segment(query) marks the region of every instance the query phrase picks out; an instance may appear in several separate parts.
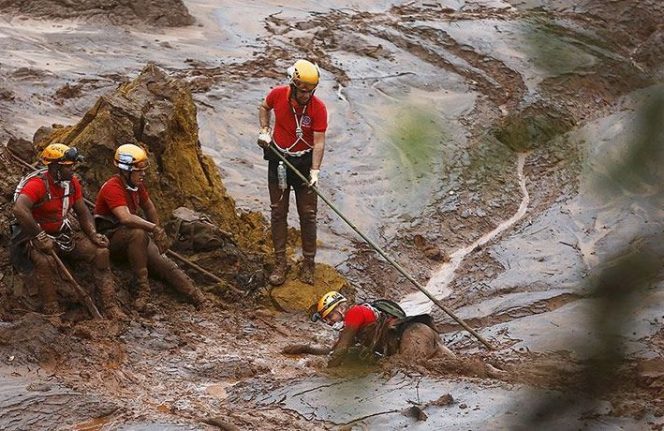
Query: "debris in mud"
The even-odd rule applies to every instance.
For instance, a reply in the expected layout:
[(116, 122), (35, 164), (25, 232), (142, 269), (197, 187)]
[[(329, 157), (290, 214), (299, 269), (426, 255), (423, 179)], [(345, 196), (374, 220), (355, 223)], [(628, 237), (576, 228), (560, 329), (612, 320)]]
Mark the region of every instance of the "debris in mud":
[(412, 406), (403, 410), (402, 410), (401, 414), (407, 417), (410, 417), (414, 418), (418, 421), (426, 421), (428, 418), (428, 416), (420, 407), (416, 406)]
[(443, 395), (439, 398), (427, 404), (427, 406), (446, 406), (450, 405), (454, 403), (454, 400), (451, 394), (447, 394)]
[(16, 98), (14, 92), (8, 89), (0, 87), (0, 100), (12, 101)]
[(62, 104), (64, 102), (60, 99), (67, 99), (80, 97), (82, 93), (82, 89), (83, 85), (81, 84), (75, 84), (71, 85), (68, 83), (62, 87), (58, 89), (55, 93), (55, 97), (57, 101), (56, 103)]
[(27, 2), (18, 0), (0, 0), (0, 8), (4, 13), (21, 14), (44, 19), (86, 19), (97, 21), (107, 22), (118, 25), (138, 24), (142, 23), (155, 26), (174, 27), (194, 24), (194, 20), (181, 0), (104, 0), (80, 0), (74, 1), (52, 0), (32, 0)]
[(439, 262), (445, 262), (449, 261), (449, 257), (445, 253), (440, 250), (440, 248), (426, 240), (422, 235), (416, 234), (414, 237), (414, 243), (417, 248), (429, 259)]

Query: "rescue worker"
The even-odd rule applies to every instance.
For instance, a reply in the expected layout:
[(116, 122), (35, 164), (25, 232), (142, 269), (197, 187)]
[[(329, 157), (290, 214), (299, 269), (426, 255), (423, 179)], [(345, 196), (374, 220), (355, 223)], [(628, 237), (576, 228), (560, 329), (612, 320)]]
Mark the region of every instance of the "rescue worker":
[[(317, 186), (324, 153), (326, 129), (328, 125), (327, 110), (323, 101), (314, 95), (320, 76), (318, 66), (306, 60), (298, 60), (288, 69), (289, 85), (273, 87), (259, 107), (259, 117), (260, 131), (257, 144), (264, 149), (264, 159), (268, 161), (268, 186), (271, 210), (271, 229), (275, 258), (275, 267), (268, 279), (272, 285), (281, 285), (285, 281), (288, 269), (286, 257), (287, 229), (287, 218), (290, 194), (290, 189), (294, 189), (300, 224), (303, 259), (298, 278), (309, 285), (314, 283), (316, 239), (317, 194), (308, 186)], [(294, 166), (310, 181), (304, 182), (287, 168), (287, 179), (282, 189), (279, 184), (279, 170), (286, 168), (270, 147), (270, 143)], [(271, 111), (274, 111), (274, 129), (270, 127)]]
[(389, 356), (397, 353), (406, 358), (415, 359), (428, 359), (437, 355), (456, 356), (441, 343), (438, 334), (434, 329), (431, 317), (427, 314), (406, 317), (405, 313), (397, 304), (387, 300), (380, 300), (371, 304), (367, 303), (350, 305), (343, 295), (335, 291), (331, 291), (320, 297), (312, 320), (322, 320), (332, 327), (341, 331), (337, 340), (331, 350), (331, 356), (327, 366), (333, 367), (341, 364), (350, 348), (358, 343), (365, 348), (365, 353)]
[[(114, 157), (114, 162), (118, 172), (103, 184), (98, 194), (94, 211), (97, 228), (109, 237), (111, 257), (115, 259), (128, 260), (135, 278), (137, 290), (133, 305), (139, 311), (145, 311), (150, 297), (149, 272), (157, 276), (180, 292), (188, 296), (197, 307), (203, 306), (206, 300), (202, 292), (194, 285), (192, 281), (175, 263), (164, 255), (170, 246), (170, 241), (159, 221), (158, 213), (144, 182), (145, 172), (149, 165), (147, 152), (142, 148), (133, 144), (125, 144), (117, 148)], [(143, 216), (138, 215), (138, 209), (142, 210)]]
[[(103, 312), (110, 319), (123, 319), (127, 317), (117, 305), (115, 283), (111, 272), (107, 238), (95, 230), (92, 216), (84, 201), (82, 186), (74, 173), (75, 163), (83, 159), (77, 149), (60, 143), (52, 143), (43, 150), (40, 158), (46, 168), (25, 177), (16, 189), (14, 211), (17, 223), (12, 226), (12, 239), (10, 248), (13, 262), (20, 271), (28, 273), (29, 281), (37, 284), (42, 304), (42, 311), (46, 314), (56, 314), (60, 312), (55, 281), (58, 268), (52, 253), (71, 263), (82, 261), (92, 265), (97, 290)], [(74, 230), (68, 218), (73, 208), (81, 230)]]

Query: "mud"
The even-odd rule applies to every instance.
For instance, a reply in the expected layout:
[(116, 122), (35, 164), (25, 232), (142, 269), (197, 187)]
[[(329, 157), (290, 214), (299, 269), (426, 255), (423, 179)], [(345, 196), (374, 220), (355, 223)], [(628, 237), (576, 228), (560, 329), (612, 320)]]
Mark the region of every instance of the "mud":
[[(661, 273), (642, 284), (636, 276), (623, 284), (635, 292), (611, 313), (615, 322), (593, 318), (603, 306), (601, 272), (617, 266), (616, 250), (650, 251), (658, 263), (662, 255), (661, 130), (647, 133), (663, 114), (649, 105), (662, 105), (661, 1), (540, 1), (346, 2), (225, 2), (223, 6), (207, 0), (188, 0), (183, 3), (196, 25), (168, 27), (188, 15), (175, 5), (173, 20), (154, 16), (151, 1), (140, 11), (121, 7), (99, 14), (80, 1), (77, 11), (55, 2), (7, 3), (0, 21), (0, 137), (32, 164), (32, 141), (43, 144), (60, 132), (91, 145), (105, 136), (71, 132), (103, 96), (110, 99), (117, 88), (134, 89), (149, 102), (136, 109), (121, 109), (131, 125), (121, 133), (134, 139), (155, 94), (177, 100), (197, 121), (177, 115), (164, 122), (186, 132), (170, 143), (194, 148), (191, 159), (211, 158), (204, 164), (208, 178), (216, 172), (233, 205), (200, 204), (196, 209), (215, 213), (235, 237), (235, 253), (201, 253), (191, 257), (235, 287), (248, 287), (241, 293), (219, 287), (192, 272), (214, 305), (198, 313), (155, 283), (156, 312), (152, 317), (133, 314), (128, 324), (92, 323), (81, 317), (52, 322), (25, 312), (32, 305), (15, 300), (14, 293), (26, 289), (4, 266), (0, 299), (4, 305), (0, 337), (0, 379), (6, 379), (0, 428), (54, 429), (61, 423), (81, 429), (391, 429), (407, 427), (417, 429), (661, 429), (664, 404), (662, 397)], [(239, 261), (270, 271), (269, 241), (263, 221), (268, 213), (265, 164), (255, 144), (256, 107), (270, 87), (284, 82), (284, 71), (296, 56), (308, 56), (322, 67), (322, 82), (316, 93), (327, 102), (331, 121), (320, 186), (340, 210), (410, 272), (498, 348), (489, 353), (440, 310), (431, 309), (444, 341), (460, 360), (403, 364), (397, 357), (376, 365), (328, 371), (323, 356), (281, 354), (283, 346), (306, 343), (330, 346), (336, 334), (307, 321), (306, 306), (323, 291), (339, 287), (358, 301), (385, 296), (402, 301), (416, 289), (355, 236), (331, 210), (320, 205), (318, 262), (327, 263), (313, 288), (294, 281), (298, 263), (293, 259), (289, 283), (271, 291), (235, 265)], [(173, 84), (150, 92), (134, 82), (150, 62)], [(10, 190), (23, 172), (0, 153), (2, 191)], [(605, 351), (607, 338), (618, 355), (604, 368), (596, 353)], [(54, 407), (37, 412), (21, 399), (40, 399)], [(615, 383), (608, 386), (587, 370), (602, 369)], [(298, 256), (297, 232), (292, 231), (291, 256)], [(333, 266), (349, 280), (327, 279)], [(163, 195), (165, 215), (177, 202)], [(0, 197), (5, 221), (10, 195)], [(28, 411), (20, 418), (14, 405)], [(629, 149), (644, 148), (636, 157)]]
[(0, 4), (0, 8), (6, 13), (34, 17), (51, 20), (74, 19), (94, 21), (119, 25), (145, 24), (155, 26), (165, 26), (170, 27), (192, 25), (195, 21), (181, 0), (144, 0), (138, 1), (116, 0), (93, 1), (87, 0), (72, 2), (60, 0), (41, 0), (28, 2), (9, 0), (3, 0)]

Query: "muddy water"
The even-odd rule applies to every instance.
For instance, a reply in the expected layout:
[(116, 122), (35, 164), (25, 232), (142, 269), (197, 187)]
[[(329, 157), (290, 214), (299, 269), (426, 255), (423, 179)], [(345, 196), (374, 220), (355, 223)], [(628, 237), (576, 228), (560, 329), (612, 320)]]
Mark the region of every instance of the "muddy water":
[[(254, 142), (257, 126), (256, 107), (269, 87), (279, 84), (289, 61), (283, 52), (301, 55), (310, 21), (324, 29), (316, 37), (326, 39), (328, 64), (341, 66), (348, 79), (342, 80), (332, 68), (324, 68), (318, 95), (327, 102), (331, 120), (328, 145), (320, 187), (344, 213), (380, 244), (388, 244), (400, 233), (415, 225), (428, 226), (421, 213), (442, 213), (441, 219), (454, 218), (453, 210), (437, 208), (433, 194), (466, 192), (471, 148), (478, 145), (471, 131), (475, 115), (483, 129), (510, 107), (487, 104), (502, 97), (484, 95), (477, 82), (498, 93), (520, 93), (519, 85), (481, 65), (500, 60), (523, 81), (528, 99), (539, 97), (537, 86), (548, 77), (577, 72), (594, 65), (601, 50), (569, 37), (558, 37), (536, 22), (520, 22), (506, 2), (437, 2), (454, 10), (471, 10), (463, 19), (443, 20), (437, 8), (413, 23), (409, 16), (387, 15), (391, 1), (259, 2), (190, 0), (186, 4), (199, 24), (182, 29), (142, 30), (104, 27), (77, 21), (55, 23), (7, 17), (0, 20), (1, 86), (14, 93), (15, 100), (0, 103), (0, 137), (31, 137), (37, 127), (53, 123), (74, 124), (98, 97), (151, 61), (194, 83), (202, 71), (220, 66), (227, 74), (196, 94), (201, 144), (214, 157), (239, 208), (266, 211), (265, 165)], [(120, 402), (126, 410), (107, 422), (68, 416), (61, 422), (105, 429), (201, 429), (200, 416), (222, 412), (253, 429), (252, 417), (261, 419), (265, 429), (317, 429), (368, 417), (355, 425), (372, 429), (485, 428), (486, 424), (505, 429), (530, 405), (520, 398), (531, 396), (525, 387), (485, 381), (371, 375), (354, 379), (324, 376), (322, 358), (290, 358), (280, 355), (280, 343), (310, 339), (329, 345), (331, 337), (303, 322), (303, 316), (267, 317), (268, 323), (242, 309), (239, 318), (215, 313), (195, 315), (186, 309), (175, 316), (182, 326), (171, 326), (163, 316), (142, 320), (118, 338), (127, 349), (126, 359), (96, 365), (97, 377), (87, 380), (65, 368), (57, 376), (88, 391), (84, 396), (68, 388), (52, 389), (59, 399), (89, 400), (95, 392)], [(574, 300), (588, 291), (583, 281), (602, 256), (631, 238), (635, 230), (652, 236), (661, 231), (661, 205), (650, 200), (661, 193), (656, 181), (642, 189), (627, 190), (623, 196), (601, 197), (590, 187), (591, 175), (582, 177), (580, 193), (538, 209), (527, 225), (522, 218), (529, 204), (525, 185), (537, 179), (523, 175), (525, 153), (503, 162), (521, 205), (493, 220), (499, 228), (483, 230), (471, 222), (453, 224), (473, 240), (455, 244), (450, 264), (433, 276), (427, 287), (443, 297), (458, 275), (484, 263), (467, 263), (480, 244), (503, 269), (455, 293), (469, 297), (458, 311), (464, 319), (486, 322), (483, 334), (499, 344), (543, 353), (570, 349), (570, 335), (587, 347), (597, 335), (588, 331), (582, 318), (592, 305), (592, 299)], [(605, 162), (620, 157), (620, 146), (636, 123), (633, 112), (642, 94), (613, 113), (582, 125), (564, 138), (588, 150), (588, 172), (601, 172)], [(330, 210), (321, 207), (321, 260), (335, 265), (350, 257), (354, 236)], [(658, 289), (644, 295), (644, 304), (626, 333), (631, 352), (646, 357), (658, 356), (647, 341), (660, 327), (653, 323), (662, 299)], [(593, 428), (642, 428), (643, 421), (610, 417), (605, 403), (579, 400), (579, 408), (560, 420), (560, 428), (580, 428), (586, 412), (601, 415), (586, 424)], [(449, 392), (458, 402), (450, 406), (424, 408), (430, 419), (421, 423), (400, 413), (414, 402), (424, 404)], [(466, 354), (478, 347), (459, 331), (444, 335), (454, 349)], [(6, 405), (21, 405), (25, 382), (7, 381)], [(55, 97), (55, 91), (66, 84), (81, 85), (80, 95), (70, 98)], [(15, 429), (42, 419), (42, 413), (25, 409)], [(486, 206), (477, 192), (456, 205)], [(283, 18), (287, 24), (266, 28), (268, 15)], [(426, 303), (408, 298), (410, 312), (426, 309)], [(560, 396), (554, 391), (536, 391), (536, 399)], [(479, 61), (464, 55), (467, 46), (481, 53)], [(243, 66), (261, 54), (265, 64)], [(328, 22), (315, 20), (321, 13), (335, 16)], [(549, 56), (543, 57), (533, 47), (544, 45)], [(491, 5), (491, 13), (471, 12)], [(489, 188), (493, 184), (478, 183), (476, 189)], [(350, 19), (359, 11), (374, 13)], [(253, 410), (253, 399), (265, 410)], [(406, 27), (420, 31), (402, 35)]]
[[(518, 423), (528, 415), (531, 404), (546, 400), (560, 400), (565, 398), (560, 394), (552, 391), (539, 390), (533, 393), (522, 387), (483, 386), (472, 380), (455, 382), (443, 381), (398, 373), (387, 377), (372, 375), (348, 380), (313, 378), (273, 392), (268, 397), (258, 398), (259, 405), (277, 404), (287, 409), (292, 409), (311, 419), (321, 419), (338, 426), (350, 426), (352, 430), (371, 429), (403, 429), (426, 430), (457, 429), (482, 429), (501, 430), (518, 429)], [(609, 403), (578, 399), (573, 413), (566, 417), (557, 418), (549, 429), (626, 429), (635, 430), (645, 425), (645, 421), (635, 422), (607, 416), (611, 408)], [(407, 409), (420, 405), (427, 418), (422, 421), (417, 421)], [(429, 405), (445, 395), (451, 395), (452, 402), (443, 406)], [(598, 414), (602, 419), (581, 419)], [(533, 397), (529, 400), (523, 400), (526, 394)], [(523, 401), (512, 404), (515, 398)]]
[[(502, 222), (494, 229), (481, 237), (472, 243), (451, 253), (449, 257), (449, 262), (445, 263), (442, 267), (434, 271), (425, 288), (431, 295), (438, 299), (442, 299), (451, 293), (447, 285), (453, 280), (455, 272), (465, 257), (474, 250), (493, 240), (501, 234), (512, 227), (526, 214), (529, 202), (529, 196), (526, 187), (526, 179), (523, 171), (527, 153), (520, 153), (517, 159), (517, 175), (520, 189), (523, 194), (518, 210), (508, 219)], [(404, 298), (400, 303), (403, 309), (410, 315), (415, 315), (427, 313), (432, 309), (433, 305), (426, 295), (419, 291)]]

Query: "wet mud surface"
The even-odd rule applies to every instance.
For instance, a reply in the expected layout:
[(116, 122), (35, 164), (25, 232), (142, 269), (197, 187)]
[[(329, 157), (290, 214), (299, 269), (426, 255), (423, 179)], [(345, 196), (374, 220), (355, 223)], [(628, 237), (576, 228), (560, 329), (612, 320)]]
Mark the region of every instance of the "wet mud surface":
[[(599, 1), (362, 2), (257, 2), (188, 0), (173, 9), (175, 22), (149, 14), (154, 1), (141, 11), (117, 7), (100, 15), (81, 1), (78, 9), (63, 8), (63, 2), (35, 1), (32, 8), (0, 0), (0, 140), (32, 139), (39, 126), (76, 124), (99, 98), (134, 78), (150, 62), (189, 84), (196, 105), (200, 144), (220, 170), (223, 183), (239, 210), (268, 214), (265, 164), (255, 144), (258, 104), (270, 87), (284, 82), (286, 67), (298, 56), (308, 56), (322, 67), (322, 82), (316, 93), (327, 102), (331, 120), (320, 188), (353, 222), (497, 348), (490, 353), (438, 308), (431, 309), (443, 340), (461, 359), (404, 365), (396, 359), (357, 369), (327, 370), (323, 356), (281, 354), (285, 345), (306, 342), (330, 346), (336, 334), (306, 320), (304, 308), (318, 293), (338, 286), (316, 285), (315, 291), (261, 290), (240, 298), (225, 294), (222, 301), (208, 288), (214, 305), (200, 312), (157, 287), (155, 315), (132, 315), (131, 322), (58, 321), (20, 310), (3, 310), (0, 337), (0, 429), (151, 430), (246, 429), (661, 429), (664, 422), (664, 343), (661, 272), (644, 284), (625, 281), (635, 292), (610, 309), (597, 287), (606, 271), (618, 266), (615, 250), (650, 251), (662, 263), (662, 151), (640, 155), (643, 172), (611, 170), (629, 157), (629, 145), (647, 140), (664, 147), (661, 131), (648, 135), (645, 108), (662, 102), (662, 5), (656, 1), (617, 1), (609, 8)], [(335, 266), (353, 285), (358, 300), (387, 296), (406, 303), (416, 289), (353, 234), (331, 210), (319, 205), (319, 261)], [(613, 385), (599, 384), (587, 369), (600, 368), (595, 355), (608, 345), (621, 353)], [(16, 288), (11, 272), (4, 271), (0, 300)], [(606, 309), (611, 321), (595, 317)], [(559, 413), (549, 419), (542, 406)], [(202, 258), (201, 264), (214, 265), (214, 258)]]

